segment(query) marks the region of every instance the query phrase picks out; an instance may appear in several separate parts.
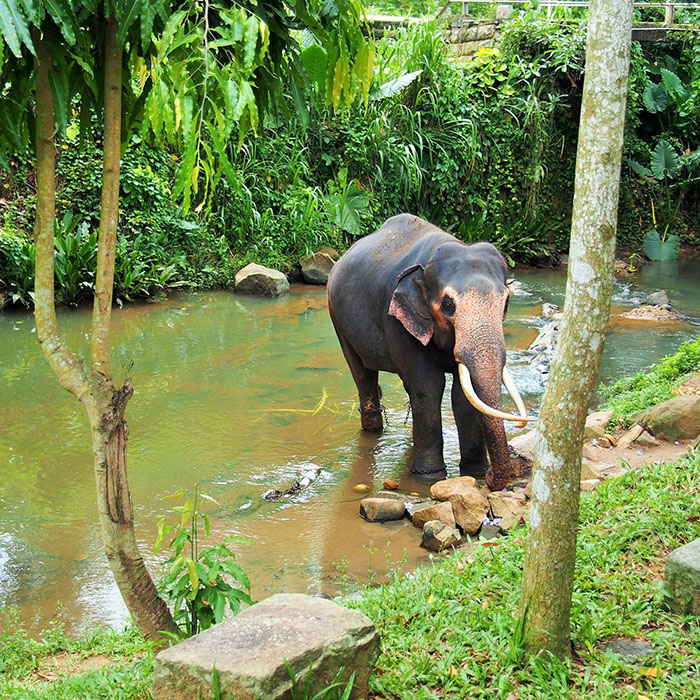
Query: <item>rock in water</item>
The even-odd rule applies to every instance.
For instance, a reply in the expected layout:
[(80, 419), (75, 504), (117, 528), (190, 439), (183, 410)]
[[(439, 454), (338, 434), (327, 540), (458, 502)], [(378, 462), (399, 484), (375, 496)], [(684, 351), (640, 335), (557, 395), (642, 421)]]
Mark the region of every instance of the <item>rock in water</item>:
[(383, 483), (383, 488), (389, 490), (395, 490), (399, 488), (399, 482), (390, 477), (385, 479)]
[(426, 522), (423, 528), (423, 533), (421, 546), (432, 551), (441, 551), (446, 548), (459, 545), (461, 541), (460, 533), (455, 529), (437, 520)]
[(674, 311), (670, 307), (643, 305), (629, 311), (621, 313), (618, 317), (638, 321), (650, 321), (655, 322), (676, 321), (680, 319), (680, 315)]
[(647, 296), (644, 302), (645, 305), (656, 306), (661, 306), (665, 307), (670, 308), (671, 306), (670, 298), (665, 290), (658, 290)]
[(430, 491), (431, 496), (437, 500), (446, 501), (452, 495), (466, 490), (470, 491), (478, 486), (476, 479), (470, 476), (463, 476), (454, 478), (442, 480), (435, 483), (431, 486)]
[(665, 570), (665, 582), (673, 596), (675, 609), (683, 613), (700, 616), (700, 539), (697, 539), (673, 551), (667, 558)]
[(279, 700), (291, 698), (291, 680), (285, 664), (289, 664), (302, 688), (311, 670), (310, 694), (315, 693), (330, 685), (341, 666), (343, 680), (355, 673), (355, 689), (351, 698), (367, 698), (369, 676), (379, 653), (379, 638), (373, 623), (362, 612), (345, 608), (329, 600), (300, 594), (278, 594), (264, 600), (238, 614), (234, 619), (222, 622), (199, 634), (160, 652), (154, 661), (154, 700), (189, 700), (214, 697), (212, 670), (216, 668), (222, 698)]
[(290, 286), (286, 276), (282, 272), (259, 265), (255, 263), (250, 263), (239, 271), (235, 276), (235, 291), (241, 293), (271, 296), (278, 296), (289, 292)]
[(405, 512), (405, 506), (403, 502), (397, 499), (385, 498), (364, 498), (360, 504), (360, 515), (366, 520), (370, 522), (382, 522), (402, 519)]
[(323, 252), (317, 252), (303, 258), (299, 262), (303, 278), (307, 283), (312, 284), (324, 285), (327, 284), (329, 274), (335, 263), (331, 256), (327, 253)]
[(483, 519), (489, 508), (488, 501), (479, 489), (476, 481), (473, 477), (465, 476), (436, 482), (431, 488), (431, 495), (440, 500), (450, 500), (456, 523), (465, 533), (470, 535), (476, 533), (481, 526)]
[(636, 414), (632, 418), (656, 438), (670, 441), (686, 439), (694, 439), (700, 432), (700, 396), (676, 396)]
[(452, 507), (449, 501), (444, 501), (439, 503), (416, 509), (412, 514), (412, 522), (415, 527), (423, 528), (427, 521), (437, 520), (453, 528), (457, 527)]

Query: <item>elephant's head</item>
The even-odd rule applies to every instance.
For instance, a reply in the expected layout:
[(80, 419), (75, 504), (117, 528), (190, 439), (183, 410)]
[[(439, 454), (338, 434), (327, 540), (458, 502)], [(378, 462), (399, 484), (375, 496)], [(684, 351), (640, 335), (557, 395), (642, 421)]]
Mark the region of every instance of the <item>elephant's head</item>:
[[(425, 346), (432, 340), (441, 350), (454, 356), (463, 390), (468, 400), (482, 415), (491, 467), (486, 476), (487, 485), (493, 489), (503, 488), (511, 476), (510, 460), (503, 420), (514, 420), (524, 425), (528, 420), (524, 404), (505, 366), (506, 351), (502, 324), (507, 309), (509, 293), (506, 284), (507, 267), (502, 255), (489, 243), (479, 243), (469, 246), (448, 241), (436, 248), (425, 267), (418, 265), (407, 269), (400, 276), (388, 310), (418, 340)], [(503, 412), (501, 401), (501, 381), (505, 384), (519, 411), (519, 416)]]

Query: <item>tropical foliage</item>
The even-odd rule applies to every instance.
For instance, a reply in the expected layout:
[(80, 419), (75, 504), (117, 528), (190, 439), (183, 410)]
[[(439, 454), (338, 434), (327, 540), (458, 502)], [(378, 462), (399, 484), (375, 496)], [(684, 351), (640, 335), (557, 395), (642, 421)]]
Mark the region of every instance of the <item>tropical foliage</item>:
[[(438, 23), (415, 24), (379, 41), (371, 51), (352, 26), (331, 28), (331, 6), (319, 15), (313, 31), (265, 34), (263, 18), (254, 12), (249, 19), (213, 4), (207, 36), (185, 6), (176, 10), (179, 22), (154, 17), (154, 33), (161, 30), (147, 58), (141, 48), (129, 63), (131, 79), (124, 95), (135, 129), (124, 148), (115, 294), (120, 300), (155, 294), (174, 284), (198, 287), (227, 286), (238, 268), (252, 259), (289, 270), (298, 258), (324, 244), (341, 249), (399, 211), (414, 211), (468, 241), (488, 238), (513, 261), (531, 259), (567, 246), (586, 25), (578, 18), (554, 27), (542, 11), (531, 8), (505, 24), (499, 47), (481, 49), (468, 65), (451, 61)], [(658, 230), (660, 243), (697, 243), (700, 224), (700, 162), (692, 135), (700, 132), (700, 43), (694, 35), (681, 42), (633, 47), (619, 230), (620, 244), (639, 250), (649, 230)], [(24, 155), (32, 134), (14, 124), (21, 91), (3, 92), (3, 134), (18, 134), (14, 141), (3, 138), (6, 169), (0, 175), (0, 194), (7, 204), (0, 210), (0, 284), (15, 302), (31, 305), (33, 162)], [(78, 77), (68, 79), (66, 126), (60, 137), (57, 210), (93, 231), (98, 220), (101, 147), (93, 113), (84, 110)], [(90, 297), (92, 280), (82, 260), (71, 260), (73, 289), (64, 291), (57, 276), (61, 300), (71, 304)], [(667, 169), (655, 175), (651, 164), (658, 148), (675, 153), (680, 170)], [(267, 66), (283, 37), (289, 41), (281, 70), (271, 73)], [(360, 13), (356, 5), (335, 5), (349, 17)], [(246, 85), (262, 89), (253, 102)], [(230, 56), (240, 56), (243, 66), (233, 69)], [(277, 113), (263, 114), (268, 106), (279, 106)]]

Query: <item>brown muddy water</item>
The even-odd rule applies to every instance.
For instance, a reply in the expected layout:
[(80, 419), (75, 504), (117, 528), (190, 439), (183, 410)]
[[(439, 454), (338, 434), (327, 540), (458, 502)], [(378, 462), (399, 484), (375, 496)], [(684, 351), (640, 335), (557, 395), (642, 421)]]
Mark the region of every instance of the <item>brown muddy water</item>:
[[(212, 523), (212, 542), (231, 534), (245, 535), (252, 543), (236, 545), (240, 561), (250, 575), (256, 599), (280, 591), (335, 594), (395, 571), (407, 571), (430, 559), (419, 547), (420, 533), (408, 523), (367, 524), (357, 516), (361, 496), (351, 488), (359, 482), (378, 486), (391, 475), (406, 489), (427, 492), (408, 477), (410, 418), (398, 377), (381, 376), (389, 427), (379, 439), (360, 432), (354, 387), (328, 319), (324, 289), (296, 285), (289, 296), (274, 300), (240, 296), (224, 291), (173, 295), (167, 302), (131, 304), (113, 314), (113, 364), (117, 375), (131, 374), (136, 391), (126, 413), (130, 424), (129, 475), (136, 515), (137, 538), (148, 563), (156, 572), (158, 563), (151, 553), (158, 519), (172, 516), (175, 503), (166, 496), (196, 483), (220, 505), (206, 504)], [(25, 621), (46, 624), (61, 605), (74, 627), (98, 621), (119, 626), (127, 614), (105, 561), (97, 522), (88, 425), (81, 405), (59, 387), (40, 353), (31, 314), (0, 314), (0, 605), (18, 606)], [(628, 307), (646, 292), (661, 287), (668, 289), (676, 308), (688, 316), (689, 323), (664, 326), (613, 327), (606, 344), (602, 375), (607, 378), (636, 371), (675, 349), (680, 342), (700, 334), (700, 282), (695, 264), (646, 267), (634, 287), (616, 285), (615, 307)], [(543, 322), (538, 315), (542, 301), (563, 302), (564, 276), (561, 272), (522, 270), (516, 274), (535, 294), (512, 300), (506, 328), (510, 367), (531, 409), (535, 412), (543, 386), (525, 351)], [(90, 309), (62, 310), (61, 325), (71, 345), (86, 352)], [(267, 489), (286, 489), (309, 470), (321, 470), (310, 488), (275, 503), (260, 498)], [(447, 397), (444, 413), (445, 452), (451, 474), (457, 474), (458, 444)]]

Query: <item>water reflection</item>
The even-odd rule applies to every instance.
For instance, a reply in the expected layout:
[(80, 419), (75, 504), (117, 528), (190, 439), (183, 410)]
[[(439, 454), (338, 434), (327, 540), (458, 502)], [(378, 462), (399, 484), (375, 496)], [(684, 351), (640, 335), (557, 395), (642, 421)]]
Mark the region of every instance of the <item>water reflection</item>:
[[(197, 481), (221, 505), (211, 511), (213, 539), (236, 533), (251, 538), (251, 544), (237, 546), (242, 564), (250, 572), (255, 598), (280, 590), (334, 593), (346, 579), (365, 581), (401, 565), (412, 566), (427, 557), (419, 547), (420, 533), (409, 524), (368, 525), (357, 517), (359, 495), (351, 489), (359, 481), (378, 485), (391, 476), (405, 487), (423, 493), (426, 487), (407, 478), (411, 429), (405, 394), (396, 375), (381, 375), (388, 421), (387, 430), (377, 438), (360, 432), (355, 387), (345, 365), (325, 309), (325, 290), (298, 286), (290, 296), (269, 300), (217, 292), (175, 295), (163, 304), (134, 304), (114, 312), (114, 368), (120, 374), (132, 373), (136, 393), (126, 412), (130, 424), (129, 475), (136, 512), (137, 538), (149, 565), (157, 521), (174, 505), (164, 497)], [(62, 600), (70, 620), (120, 623), (126, 613), (102, 552), (96, 512), (88, 424), (81, 405), (59, 387), (39, 351), (31, 315), (13, 313), (0, 315), (0, 602), (20, 605), (24, 619), (49, 620)], [(541, 376), (530, 368), (527, 349), (543, 322), (539, 315), (542, 300), (563, 303), (564, 277), (560, 272), (522, 270), (516, 275), (536, 293), (512, 301), (506, 331), (510, 368), (529, 408), (535, 408), (542, 390)], [(671, 351), (682, 340), (698, 335), (697, 325), (668, 328), (614, 327), (606, 343), (603, 373), (611, 377), (637, 370)], [(668, 289), (676, 308), (697, 323), (700, 295), (697, 273), (688, 266), (665, 272), (646, 267), (637, 286), (616, 285), (615, 304), (630, 306), (634, 297), (659, 286)], [(62, 310), (62, 328), (72, 346), (86, 352), (90, 309)], [(321, 470), (311, 488), (278, 502), (265, 502), (259, 496), (269, 488), (285, 489), (310, 467)], [(449, 377), (444, 406), (445, 457), (452, 474), (458, 474), (458, 440), (449, 407)]]

